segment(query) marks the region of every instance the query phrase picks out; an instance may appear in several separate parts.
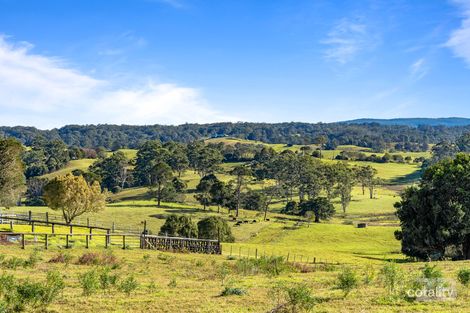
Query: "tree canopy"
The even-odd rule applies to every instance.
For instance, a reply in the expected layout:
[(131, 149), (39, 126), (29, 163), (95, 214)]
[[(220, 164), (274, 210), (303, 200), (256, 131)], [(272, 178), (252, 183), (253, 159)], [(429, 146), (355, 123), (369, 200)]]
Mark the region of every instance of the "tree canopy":
[(21, 155), (23, 152), (23, 147), (17, 140), (11, 139), (0, 139), (0, 206), (9, 207), (19, 202), (21, 195), (25, 190), (25, 185), (24, 166), (21, 159)]
[(44, 188), (44, 198), (47, 204), (51, 209), (62, 211), (63, 217), (66, 223), (69, 224), (77, 217), (86, 213), (91, 213), (98, 212), (104, 209), (106, 202), (106, 194), (101, 192), (101, 188), (98, 182), (94, 182), (90, 186), (82, 176), (75, 176), (71, 174), (68, 174), (64, 176), (59, 176), (51, 180)]
[(403, 193), (401, 201), (395, 204), (400, 221), (402, 230), (395, 235), (402, 241), (402, 252), (409, 256), (421, 259), (441, 259), (448, 256), (470, 259), (470, 156), (466, 154), (459, 154), (453, 159), (447, 158), (429, 167), (424, 173), (419, 186), (409, 188)]

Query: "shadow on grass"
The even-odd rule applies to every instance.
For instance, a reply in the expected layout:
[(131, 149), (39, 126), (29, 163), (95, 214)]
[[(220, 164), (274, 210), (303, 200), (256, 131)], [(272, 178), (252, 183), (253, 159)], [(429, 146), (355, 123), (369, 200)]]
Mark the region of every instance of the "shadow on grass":
[(110, 202), (109, 207), (123, 207), (130, 208), (128, 207), (146, 208), (159, 208), (154, 204), (115, 204), (111, 203)]
[(413, 263), (416, 262), (410, 259), (396, 258), (395, 258), (373, 257), (375, 256), (366, 255), (358, 253), (353, 253), (353, 255), (355, 255), (361, 258), (369, 260), (383, 261), (385, 262), (404, 263)]
[(410, 184), (416, 182), (421, 178), (422, 174), (422, 170), (420, 169), (418, 170), (406, 175), (397, 177), (389, 181), (389, 184), (394, 185), (401, 185)]

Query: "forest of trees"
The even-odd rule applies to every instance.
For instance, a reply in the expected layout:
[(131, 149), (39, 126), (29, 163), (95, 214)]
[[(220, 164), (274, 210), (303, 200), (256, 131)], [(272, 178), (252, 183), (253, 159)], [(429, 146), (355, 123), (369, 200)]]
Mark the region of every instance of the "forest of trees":
[(0, 137), (14, 137), (27, 146), (33, 145), (34, 139), (40, 135), (48, 140), (61, 139), (66, 145), (87, 148), (103, 147), (109, 150), (116, 150), (120, 148), (138, 148), (147, 140), (159, 140), (163, 142), (173, 141), (188, 143), (196, 140), (220, 136), (228, 136), (245, 139), (262, 141), (266, 143), (303, 144), (318, 143), (318, 138), (326, 138), (325, 147), (330, 149), (343, 144), (355, 145), (372, 148), (376, 151), (381, 151), (389, 144), (397, 145), (396, 150), (422, 151), (428, 144), (454, 140), (463, 134), (470, 131), (470, 126), (449, 127), (443, 126), (420, 126), (416, 127), (393, 125), (381, 125), (376, 123), (360, 124), (332, 123), (251, 123), (242, 122), (238, 123), (186, 124), (175, 126), (154, 125), (146, 126), (111, 125), (69, 125), (58, 129), (46, 130), (40, 130), (33, 127), (0, 127)]

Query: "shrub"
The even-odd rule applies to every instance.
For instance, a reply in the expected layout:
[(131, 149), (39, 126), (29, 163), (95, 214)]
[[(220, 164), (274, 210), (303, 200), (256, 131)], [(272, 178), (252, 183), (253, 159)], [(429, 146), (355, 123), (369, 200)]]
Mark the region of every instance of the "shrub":
[(372, 283), (374, 281), (376, 274), (376, 273), (373, 266), (370, 264), (366, 266), (363, 272), (363, 280), (364, 284), (368, 285)]
[(83, 291), (83, 295), (87, 296), (91, 295), (98, 290), (99, 290), (100, 286), (100, 281), (99, 276), (95, 268), (91, 270), (86, 272), (80, 275), (79, 276), (79, 281)]
[(79, 265), (98, 265), (100, 257), (98, 253), (85, 253), (79, 257), (78, 262)]
[(443, 277), (442, 271), (436, 267), (438, 266), (436, 265), (432, 266), (427, 263), (426, 263), (424, 267), (422, 269), (422, 277), (428, 279), (438, 279)]
[(225, 296), (236, 295), (241, 296), (246, 294), (247, 293), (244, 289), (236, 287), (225, 287), (223, 291), (221, 292), (220, 296)]
[(391, 262), (387, 262), (389, 263), (385, 264), (380, 273), (381, 275), (382, 281), (386, 288), (389, 294), (390, 295), (395, 294), (398, 290), (402, 283), (402, 280), (403, 276), (402, 272), (396, 263)]
[(338, 275), (336, 288), (341, 289), (344, 293), (345, 298), (351, 291), (359, 286), (359, 280), (357, 274), (352, 268), (348, 267), (344, 267), (340, 273)]
[(313, 308), (316, 302), (316, 300), (312, 294), (310, 288), (304, 283), (297, 283), (286, 285), (282, 283), (278, 283), (272, 287), (270, 292), (271, 296), (275, 299), (276, 303), (276, 308), (271, 312), (287, 313), (310, 312)]
[(111, 266), (114, 268), (118, 267), (119, 263), (118, 260), (115, 255), (110, 252), (106, 252), (108, 253), (85, 253), (79, 257), (78, 262), (76, 262), (80, 265), (102, 265)]
[(470, 284), (470, 269), (468, 268), (462, 268), (464, 269), (460, 269), (457, 274), (457, 278), (460, 283), (466, 287), (468, 287)]
[(28, 259), (25, 260), (23, 264), (23, 267), (27, 267), (34, 268), (42, 259), (37, 249), (36, 249), (32, 251), (29, 256)]
[(69, 264), (73, 258), (69, 253), (63, 253), (61, 252), (53, 257), (47, 262), (52, 263), (62, 263)]
[(190, 217), (183, 215), (169, 215), (160, 230), (160, 235), (175, 236), (197, 238), (198, 234), (198, 230), (196, 226)]
[(55, 300), (61, 293), (65, 286), (64, 282), (60, 274), (56, 272), (48, 272), (47, 277), (45, 282), (33, 282), (26, 280), (16, 281), (12, 275), (3, 274), (0, 278), (0, 296), (2, 300), (0, 307), (1, 312), (13, 312), (34, 311), (44, 312), (49, 304)]
[(50, 303), (56, 298), (60, 295), (65, 287), (65, 283), (62, 276), (59, 272), (55, 271), (52, 271), (47, 273), (45, 293), (43, 294), (42, 301), (43, 304), (48, 304)]
[(224, 285), (226, 279), (230, 273), (230, 267), (228, 263), (227, 262), (223, 262), (219, 268), (217, 273), (221, 280), (221, 284)]
[(99, 273), (100, 288), (103, 290), (107, 290), (108, 289), (112, 286), (116, 285), (118, 281), (119, 276), (115, 274), (111, 274), (111, 269), (108, 267), (104, 267)]
[(119, 286), (119, 290), (129, 295), (135, 290), (137, 289), (139, 285), (134, 276), (130, 275), (123, 280), (122, 281)]
[(234, 237), (232, 234), (231, 229), (227, 222), (223, 218), (215, 216), (211, 216), (201, 220), (197, 223), (198, 233), (199, 238), (204, 239), (208, 239), (219, 240), (223, 242), (234, 242)]

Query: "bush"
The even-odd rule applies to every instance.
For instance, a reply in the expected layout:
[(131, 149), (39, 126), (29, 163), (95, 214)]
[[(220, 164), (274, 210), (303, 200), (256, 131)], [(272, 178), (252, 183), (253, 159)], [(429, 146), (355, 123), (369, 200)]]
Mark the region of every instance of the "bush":
[(403, 275), (402, 272), (396, 263), (391, 262), (387, 262), (389, 263), (385, 264), (380, 273), (381, 275), (382, 281), (384, 285), (388, 291), (389, 295), (392, 295), (396, 293), (402, 284)]
[(373, 266), (369, 264), (369, 265), (366, 266), (363, 272), (364, 277), (363, 280), (364, 284), (368, 285), (372, 283), (374, 281), (376, 274), (376, 273)]
[(79, 281), (83, 291), (83, 295), (87, 296), (91, 295), (100, 289), (100, 279), (96, 269), (92, 269), (92, 270), (86, 272), (80, 275), (79, 276)]
[(190, 217), (183, 215), (171, 215), (166, 218), (164, 225), (161, 228), (159, 234), (164, 235), (176, 237), (183, 237), (198, 238), (198, 230), (196, 226)]
[(108, 267), (104, 267), (99, 273), (100, 288), (103, 290), (107, 290), (108, 289), (112, 286), (116, 285), (118, 281), (119, 276), (115, 274), (111, 274), (111, 269)]
[(220, 296), (225, 296), (236, 295), (241, 296), (246, 294), (247, 293), (244, 289), (236, 287), (225, 287), (223, 291), (221, 292)]
[(359, 280), (357, 274), (352, 268), (348, 267), (344, 267), (340, 273), (338, 275), (336, 288), (341, 289), (344, 293), (345, 298), (351, 291), (359, 286)]
[(117, 258), (111, 253), (113, 252), (110, 252), (106, 253), (85, 253), (79, 257), (78, 262), (76, 262), (80, 265), (98, 265), (111, 266), (114, 268), (118, 267), (119, 263)]
[(24, 261), (23, 267), (27, 267), (34, 268), (42, 259), (40, 255), (38, 250), (34, 249), (30, 254), (27, 260)]
[(313, 308), (316, 302), (316, 300), (313, 296), (309, 287), (304, 283), (297, 283), (286, 285), (282, 283), (277, 283), (279, 284), (274, 285), (270, 292), (272, 298), (274, 298), (276, 302), (276, 308), (270, 312), (287, 313), (310, 312)]
[(3, 274), (0, 278), (0, 296), (2, 299), (0, 306), (1, 312), (12, 312), (35, 311), (44, 312), (49, 304), (53, 302), (61, 293), (65, 286), (64, 282), (60, 274), (56, 272), (48, 272), (47, 277), (45, 282), (32, 282), (28, 280), (24, 280), (16, 281), (12, 275)]
[(119, 290), (129, 295), (135, 290), (137, 289), (139, 285), (134, 276), (131, 275), (127, 277), (120, 283), (119, 288)]
[(470, 269), (468, 268), (462, 268), (464, 269), (460, 269), (457, 274), (457, 278), (460, 283), (466, 287), (468, 287), (470, 284)]
[(62, 263), (69, 264), (73, 258), (69, 253), (63, 253), (61, 252), (53, 257), (47, 262), (52, 263)]
[(200, 239), (208, 239), (219, 240), (223, 242), (234, 242), (234, 236), (232, 235), (231, 228), (225, 220), (220, 217), (215, 216), (211, 216), (200, 220), (197, 224), (198, 231), (198, 235)]

